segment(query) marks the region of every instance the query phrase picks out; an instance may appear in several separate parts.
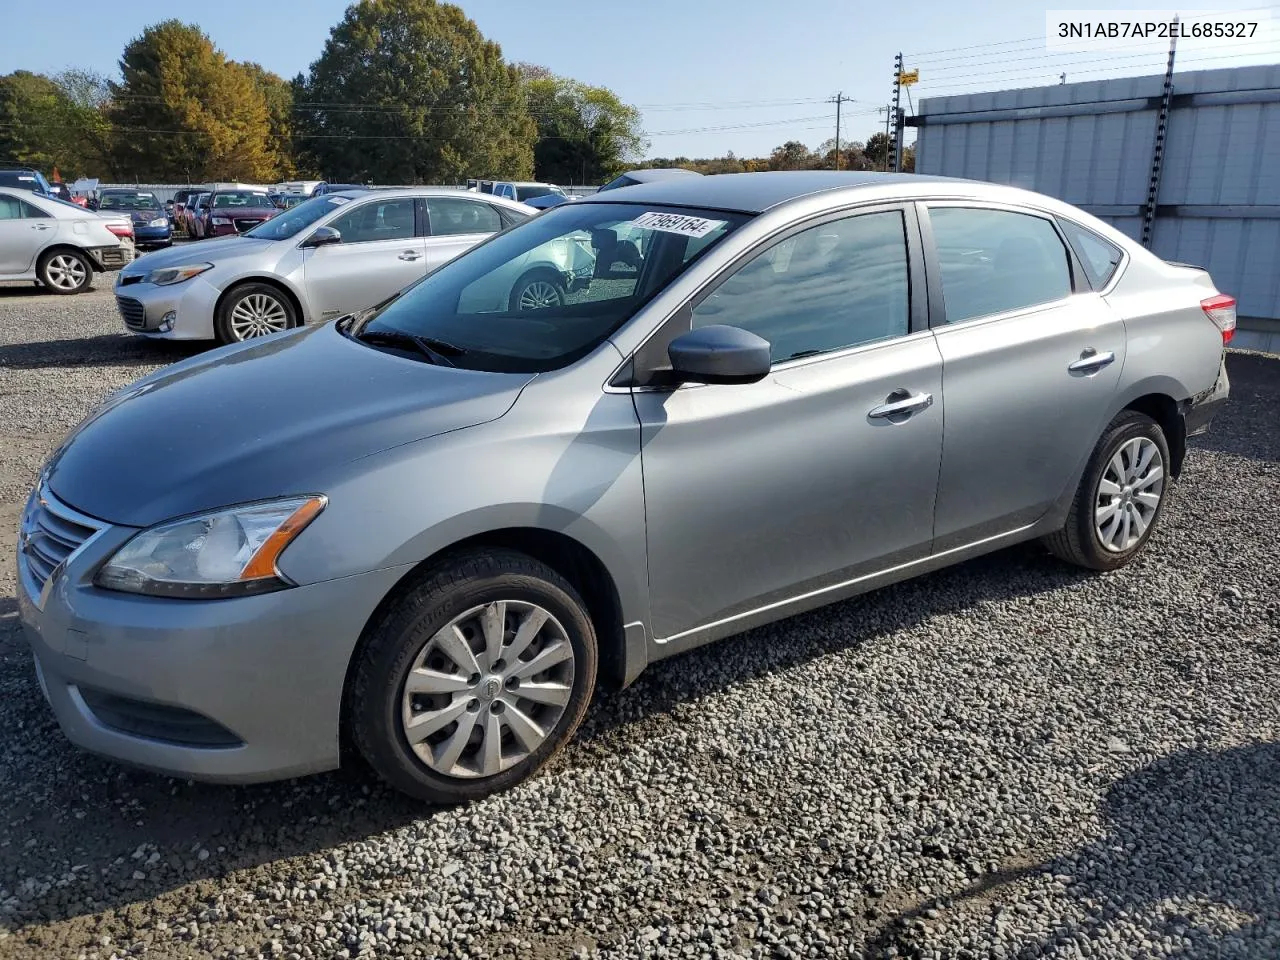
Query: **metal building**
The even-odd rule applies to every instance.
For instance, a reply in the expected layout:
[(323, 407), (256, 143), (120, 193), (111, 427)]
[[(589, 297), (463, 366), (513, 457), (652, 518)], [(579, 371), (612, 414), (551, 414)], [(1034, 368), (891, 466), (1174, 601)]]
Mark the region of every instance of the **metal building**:
[[(1175, 73), (1168, 106), (1161, 162), (1152, 165), (1165, 78), (1159, 75), (924, 99), (909, 124), (917, 127), (916, 170), (921, 173), (980, 179), (1026, 187), (1073, 203), (1140, 240), (1145, 216), (1151, 215), (1151, 249), (1162, 258), (1201, 265), (1211, 272), (1220, 289), (1238, 297), (1240, 325), (1235, 345), (1280, 353), (1280, 65)], [(1156, 203), (1147, 205), (1153, 172), (1158, 174)]]

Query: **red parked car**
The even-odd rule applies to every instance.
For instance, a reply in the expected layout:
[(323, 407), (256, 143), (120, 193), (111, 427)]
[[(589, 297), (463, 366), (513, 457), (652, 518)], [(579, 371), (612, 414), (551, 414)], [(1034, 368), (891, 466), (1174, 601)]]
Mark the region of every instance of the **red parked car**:
[(279, 211), (265, 190), (254, 190), (234, 189), (213, 192), (202, 235), (206, 237), (231, 235), (243, 232), (274, 216)]

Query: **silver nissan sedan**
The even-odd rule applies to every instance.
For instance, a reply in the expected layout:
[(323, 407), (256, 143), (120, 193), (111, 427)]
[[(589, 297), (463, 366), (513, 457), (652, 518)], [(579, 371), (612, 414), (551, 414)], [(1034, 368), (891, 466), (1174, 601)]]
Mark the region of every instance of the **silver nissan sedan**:
[[(626, 686), (653, 660), (1034, 537), (1061, 559), (1101, 572), (1125, 565), (1149, 543), (1191, 435), (1205, 430), (1228, 396), (1223, 350), (1235, 327), (1235, 305), (1201, 269), (1164, 262), (1100, 220), (1061, 202), (1009, 187), (913, 175), (781, 172), (663, 180), (561, 205), (481, 243), (380, 305), (319, 325), (283, 332), (179, 362), (114, 395), (73, 432), (44, 468), (21, 521), (19, 606), (43, 688), (65, 734), (81, 748), (186, 778), (241, 782), (296, 776), (337, 767), (344, 738), (392, 785), (430, 802), (463, 803), (531, 776), (574, 735), (599, 683)], [(591, 250), (589, 274), (562, 296), (525, 304), (510, 295), (524, 265), (568, 244)]]

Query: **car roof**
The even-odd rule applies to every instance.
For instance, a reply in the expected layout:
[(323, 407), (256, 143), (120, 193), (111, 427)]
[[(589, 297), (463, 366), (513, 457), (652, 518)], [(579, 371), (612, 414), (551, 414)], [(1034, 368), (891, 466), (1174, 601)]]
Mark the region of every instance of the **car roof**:
[(653, 203), (681, 205), (748, 213), (760, 213), (783, 203), (822, 192), (853, 188), (930, 183), (942, 186), (973, 186), (975, 182), (949, 178), (909, 174), (832, 171), (770, 171), (766, 172), (668, 178), (619, 188), (582, 198), (582, 202)]
[(472, 191), (459, 187), (388, 187), (386, 188), (364, 188), (334, 191), (323, 196), (336, 196), (351, 199), (363, 198), (373, 194), (396, 197), (454, 197), (496, 204), (508, 207), (521, 208), (524, 204), (491, 194)]

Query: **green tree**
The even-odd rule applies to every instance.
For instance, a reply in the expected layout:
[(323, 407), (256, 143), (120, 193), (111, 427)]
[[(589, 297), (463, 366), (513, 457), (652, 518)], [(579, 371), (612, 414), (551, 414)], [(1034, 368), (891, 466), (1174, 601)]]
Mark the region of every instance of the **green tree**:
[(882, 132), (877, 132), (868, 138), (863, 149), (863, 155), (871, 165), (873, 169), (883, 170), (892, 166), (892, 142), (890, 137)]
[(262, 96), (267, 107), (269, 136), (268, 145), (275, 162), (275, 176), (280, 179), (292, 178), (298, 172), (294, 154), (294, 88), (292, 84), (270, 71), (253, 62), (244, 62), (239, 65), (247, 74), (255, 87)]
[(537, 140), (534, 146), (535, 175), (540, 179), (553, 182), (601, 183), (609, 180), (625, 169), (628, 160), (639, 157), (647, 146), (641, 131), (641, 116), (638, 109), (625, 103), (611, 90), (552, 75), (547, 69), (521, 63), (518, 67), (525, 79), (529, 108), (537, 125)]
[(227, 58), (199, 28), (172, 19), (149, 27), (126, 46), (121, 62), (122, 83), (113, 86), (109, 115), (115, 127), (114, 157), (118, 176), (192, 181), (211, 180), (267, 181), (274, 178), (277, 159), (270, 142), (270, 119), (266, 99), (248, 72)]
[(813, 167), (816, 159), (814, 155), (806, 145), (798, 141), (788, 141), (772, 151), (769, 162), (769, 168), (773, 170), (798, 170), (809, 169)]
[[(846, 171), (862, 171), (871, 169), (871, 165), (864, 153), (864, 146), (861, 142), (841, 139), (840, 148), (840, 169)], [(821, 144), (816, 150), (816, 154), (819, 158), (817, 165), (820, 169), (835, 169), (835, 142), (833, 138)]]
[(529, 115), (518, 70), (504, 61), (498, 44), (486, 40), (458, 6), (433, 0), (358, 0), (333, 29), (297, 98), (298, 140), (322, 173), (330, 179), (392, 183), (457, 182), (468, 177), (527, 178), (532, 175), (535, 125)]
[(0, 160), (30, 164), (48, 174), (55, 166), (63, 176), (70, 177), (101, 170), (109, 137), (106, 123), (100, 109), (90, 101), (78, 102), (67, 91), (82, 75), (70, 72), (52, 78), (26, 71), (17, 71), (0, 77)]

